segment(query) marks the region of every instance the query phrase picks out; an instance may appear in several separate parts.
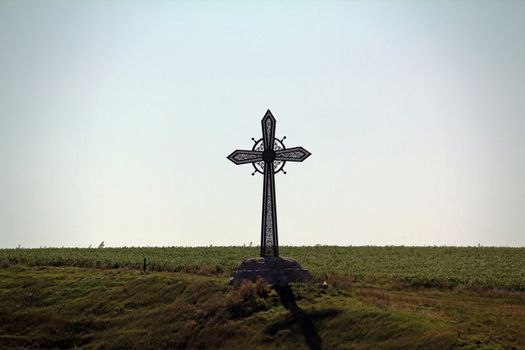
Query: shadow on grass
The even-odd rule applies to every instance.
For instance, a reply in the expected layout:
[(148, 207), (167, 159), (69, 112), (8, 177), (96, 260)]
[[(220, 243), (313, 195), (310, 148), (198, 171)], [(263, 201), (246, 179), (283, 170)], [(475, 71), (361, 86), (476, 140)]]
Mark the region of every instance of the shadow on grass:
[(306, 344), (310, 349), (315, 350), (322, 349), (322, 340), (316, 329), (315, 323), (327, 318), (335, 316), (341, 312), (341, 311), (334, 308), (330, 308), (322, 310), (310, 311), (307, 312), (303, 310), (296, 304), (295, 297), (290, 286), (286, 285), (287, 286), (274, 286), (274, 288), (277, 292), (284, 307), (290, 311), (291, 315), (283, 320), (281, 320), (267, 326), (265, 332), (271, 335), (274, 335), (284, 329), (292, 327), (296, 323), (302, 331)]

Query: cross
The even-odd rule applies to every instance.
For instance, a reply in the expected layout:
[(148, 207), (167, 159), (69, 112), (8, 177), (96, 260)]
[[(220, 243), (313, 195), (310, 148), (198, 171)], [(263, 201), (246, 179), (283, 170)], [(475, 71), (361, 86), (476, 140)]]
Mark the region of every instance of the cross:
[(284, 138), (280, 140), (275, 138), (276, 120), (268, 109), (261, 122), (262, 126), (262, 138), (258, 140), (252, 139), (255, 143), (252, 150), (236, 150), (226, 158), (238, 165), (251, 163), (255, 169), (253, 175), (258, 172), (264, 174), (261, 235), (260, 256), (264, 257), (272, 256), (279, 257), (278, 244), (278, 239), (276, 207), (275, 184), (274, 175), (281, 171), (286, 174), (283, 168), (287, 161), (302, 162), (312, 154), (302, 147), (286, 148), (283, 143)]

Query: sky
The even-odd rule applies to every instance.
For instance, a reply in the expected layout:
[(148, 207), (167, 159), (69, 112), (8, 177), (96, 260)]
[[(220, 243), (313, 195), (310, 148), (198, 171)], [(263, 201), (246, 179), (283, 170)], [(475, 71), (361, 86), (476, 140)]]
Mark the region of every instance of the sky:
[(260, 240), (262, 175), (251, 176), (252, 165), (237, 166), (225, 159), (234, 149), (251, 149), (251, 138), (261, 138), (261, 119), (268, 108), (277, 120), (276, 137), (286, 136), (286, 147), (302, 146), (313, 154), (302, 163), (286, 163), (287, 174), (276, 174), (279, 240), (282, 245), (444, 245), (525, 246), (525, 1), (210, 1), (0, 1), (0, 247), (85, 247), (105, 241), (106, 246), (159, 246), (256, 245)]

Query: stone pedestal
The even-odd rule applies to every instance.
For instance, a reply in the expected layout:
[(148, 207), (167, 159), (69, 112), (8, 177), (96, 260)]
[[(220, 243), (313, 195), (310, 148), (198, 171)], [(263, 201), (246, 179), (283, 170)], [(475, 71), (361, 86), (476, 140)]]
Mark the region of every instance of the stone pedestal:
[(230, 283), (237, 284), (241, 283), (245, 279), (253, 281), (259, 276), (265, 280), (268, 284), (280, 286), (284, 286), (291, 282), (300, 282), (308, 280), (312, 277), (309, 271), (302, 268), (298, 262), (291, 258), (285, 257), (258, 257), (256, 258), (250, 258), (243, 261), (238, 269), (235, 271), (230, 279)]

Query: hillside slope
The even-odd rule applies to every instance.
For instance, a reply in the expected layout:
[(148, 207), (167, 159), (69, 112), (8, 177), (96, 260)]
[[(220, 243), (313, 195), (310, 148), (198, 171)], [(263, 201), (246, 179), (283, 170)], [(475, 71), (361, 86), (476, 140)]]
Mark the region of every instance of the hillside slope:
[(125, 269), (101, 269), (66, 267), (33, 267), (17, 264), (4, 264), (0, 270), (0, 349), (40, 348), (74, 348), (99, 349), (134, 348), (139, 349), (204, 348), (217, 349), (276, 348), (377, 349), (517, 349), (525, 347), (525, 297), (523, 293), (499, 290), (474, 292), (467, 290), (414, 289), (392, 285), (374, 286), (329, 280), (327, 289), (315, 283), (294, 286), (299, 305), (305, 313), (303, 318), (295, 319), (280, 304), (276, 293), (263, 284), (246, 284), (238, 288), (231, 288), (224, 278), (179, 273), (159, 272), (144, 273)]

